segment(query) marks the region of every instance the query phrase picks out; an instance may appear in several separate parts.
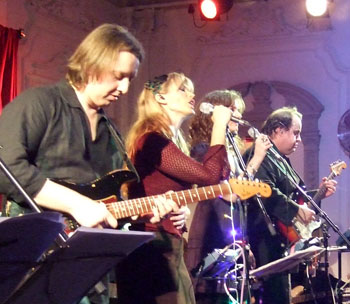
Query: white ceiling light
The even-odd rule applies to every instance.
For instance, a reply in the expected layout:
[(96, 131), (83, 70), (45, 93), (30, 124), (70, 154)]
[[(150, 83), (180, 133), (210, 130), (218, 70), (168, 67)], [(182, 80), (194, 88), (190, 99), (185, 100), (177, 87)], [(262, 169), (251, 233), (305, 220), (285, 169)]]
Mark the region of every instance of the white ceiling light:
[(316, 17), (324, 15), (326, 13), (327, 9), (328, 0), (306, 0), (306, 9), (309, 14)]

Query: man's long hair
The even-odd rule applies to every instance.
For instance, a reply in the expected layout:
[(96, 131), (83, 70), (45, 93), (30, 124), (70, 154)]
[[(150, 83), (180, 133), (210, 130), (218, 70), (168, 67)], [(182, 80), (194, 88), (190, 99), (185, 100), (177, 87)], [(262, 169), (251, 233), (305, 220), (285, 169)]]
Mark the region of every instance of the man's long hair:
[(66, 79), (77, 88), (81, 88), (88, 83), (90, 77), (97, 80), (104, 72), (112, 70), (120, 52), (125, 51), (129, 52), (135, 55), (141, 63), (144, 57), (144, 51), (141, 44), (128, 30), (121, 26), (114, 24), (102, 24), (86, 36), (86, 37), (79, 45), (68, 61)]

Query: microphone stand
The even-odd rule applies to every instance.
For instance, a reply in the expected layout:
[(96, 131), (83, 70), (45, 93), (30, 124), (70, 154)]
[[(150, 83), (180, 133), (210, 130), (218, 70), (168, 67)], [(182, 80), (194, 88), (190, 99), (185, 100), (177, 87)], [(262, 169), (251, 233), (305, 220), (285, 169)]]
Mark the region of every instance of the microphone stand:
[[(349, 249), (350, 247), (350, 242), (346, 237), (339, 229), (339, 228), (328, 216), (318, 205), (313, 199), (313, 198), (308, 195), (305, 190), (301, 187), (292, 179), (288, 177), (289, 179), (302, 195), (306, 198), (307, 202), (311, 204), (312, 207), (320, 217), (324, 219), (327, 224), (343, 239), (346, 244)], [(286, 160), (282, 158), (285, 165), (289, 167), (289, 165), (286, 161)]]
[[(242, 237), (242, 242), (245, 265), (246, 272), (245, 273), (245, 278), (247, 290), (248, 297), (247, 298), (247, 304), (250, 304), (250, 295), (251, 295), (249, 283), (249, 266), (250, 268), (249, 261), (249, 250), (247, 234), (247, 203), (245, 200), (239, 209), (241, 225)], [(241, 154), (234, 139), (235, 134), (231, 133), (227, 127), (226, 132), (227, 138), (235, 153), (238, 159), (241, 168), (246, 176), (251, 180), (254, 178), (249, 174), (248, 174), (246, 166)], [(269, 216), (267, 213), (259, 195), (256, 195), (255, 197), (258, 204), (261, 209), (265, 219), (267, 225), (271, 234), (275, 236), (276, 232)], [(242, 203), (239, 199), (237, 203)]]
[[(346, 236), (339, 230), (339, 228), (328, 216), (319, 206), (312, 197), (308, 195), (304, 189), (300, 186), (292, 179), (288, 177), (288, 178), (303, 196), (312, 207), (315, 211), (331, 228), (342, 238), (346, 245), (349, 250), (350, 248), (350, 242)], [(328, 250), (328, 243), (329, 235), (327, 230), (327, 226), (324, 222), (321, 226), (322, 228), (322, 232), (324, 237), (323, 244), (325, 250), (323, 267), (327, 278), (329, 279), (329, 273)], [(285, 159), (283, 159), (284, 166), (290, 166)], [(329, 280), (329, 287), (332, 288), (330, 282)], [(339, 293), (338, 296), (339, 298)]]
[[(228, 139), (239, 161), (241, 168), (244, 172), (245, 176), (246, 176), (250, 179), (248, 180), (253, 180), (253, 178), (247, 171), (246, 165), (236, 144), (234, 140), (235, 135), (228, 131), (227, 129), (226, 134)], [(272, 236), (276, 235), (276, 231), (270, 217), (268, 215), (264, 205), (263, 204), (260, 196), (256, 194), (255, 198), (262, 212), (267, 226)]]
[[(0, 159), (0, 168), (4, 173), (10, 181), (18, 190), (24, 197), (26, 201), (32, 210), (38, 213), (42, 213), (43, 211), (42, 210), (36, 203), (26, 192), (20, 184), (19, 182), (14, 176), (1, 158)], [(56, 245), (61, 248), (65, 247), (66, 245), (66, 241), (68, 238), (67, 234), (65, 232), (61, 232), (58, 236), (58, 237), (55, 241)], [(2, 148), (0, 145), (0, 149)]]

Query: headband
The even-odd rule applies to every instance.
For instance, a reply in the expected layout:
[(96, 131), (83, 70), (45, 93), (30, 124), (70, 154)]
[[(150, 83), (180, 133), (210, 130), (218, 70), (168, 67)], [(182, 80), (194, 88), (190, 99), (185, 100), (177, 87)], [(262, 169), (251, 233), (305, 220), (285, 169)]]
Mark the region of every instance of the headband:
[(160, 89), (162, 84), (166, 82), (168, 78), (168, 76), (167, 74), (163, 74), (165, 75), (158, 76), (151, 80), (149, 80), (144, 84), (144, 88), (145, 88), (152, 91), (154, 95), (158, 93)]

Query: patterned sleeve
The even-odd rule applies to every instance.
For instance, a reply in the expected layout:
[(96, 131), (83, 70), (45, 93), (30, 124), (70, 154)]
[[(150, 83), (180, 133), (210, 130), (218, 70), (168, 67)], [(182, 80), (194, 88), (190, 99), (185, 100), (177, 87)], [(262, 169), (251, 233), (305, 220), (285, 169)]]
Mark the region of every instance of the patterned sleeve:
[(149, 169), (156, 168), (163, 173), (181, 181), (202, 186), (219, 183), (223, 179), (227, 178), (229, 171), (226, 149), (224, 145), (217, 145), (210, 147), (204, 156), (203, 163), (201, 163), (184, 154), (171, 140), (157, 133), (149, 133), (143, 137), (140, 141), (141, 148), (135, 159), (136, 165), (140, 162), (147, 165)]

